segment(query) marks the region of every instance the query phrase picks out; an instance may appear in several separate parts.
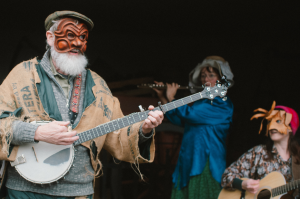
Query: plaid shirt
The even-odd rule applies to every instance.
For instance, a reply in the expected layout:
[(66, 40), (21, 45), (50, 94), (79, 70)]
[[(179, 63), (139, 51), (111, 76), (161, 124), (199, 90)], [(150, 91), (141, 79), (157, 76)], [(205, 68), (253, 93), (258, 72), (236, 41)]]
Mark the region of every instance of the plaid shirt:
[(264, 160), (268, 157), (267, 151), (265, 145), (258, 145), (251, 149), (240, 157), (237, 161), (232, 163), (225, 171), (222, 176), (222, 180), (221, 185), (225, 188), (232, 188), (232, 183), (234, 178), (242, 178), (261, 179), (270, 173), (274, 171), (278, 171), (283, 174), (287, 182), (291, 182), (293, 177), (292, 176), (291, 166), (292, 164), (292, 158), (290, 157), (287, 161), (283, 160), (281, 156), (279, 155), (277, 150), (274, 145), (272, 151), (273, 156), (273, 160), (269, 161)]

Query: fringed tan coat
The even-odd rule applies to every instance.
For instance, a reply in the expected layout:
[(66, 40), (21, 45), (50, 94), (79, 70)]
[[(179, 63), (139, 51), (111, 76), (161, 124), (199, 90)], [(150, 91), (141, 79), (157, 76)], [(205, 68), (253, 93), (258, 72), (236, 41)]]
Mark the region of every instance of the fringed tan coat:
[[(19, 108), (22, 108), (20, 116), (16, 117), (13, 116), (5, 117), (0, 120), (1, 142), (0, 160), (15, 161), (18, 146), (9, 145), (12, 138), (12, 123), (15, 119), (30, 122), (36, 120), (44, 120), (46, 121), (53, 120), (45, 110), (43, 106), (43, 100), (39, 95), (39, 89), (44, 82), (40, 75), (39, 71), (43, 70), (36, 58), (20, 63), (11, 71), (0, 87), (0, 117), (15, 111)], [(147, 154), (147, 158), (142, 157), (138, 146), (139, 134), (139, 128), (142, 122), (138, 122), (128, 127), (123, 128), (117, 133), (110, 133), (81, 144), (90, 150), (90, 156), (92, 165), (96, 174), (101, 168), (101, 164), (99, 160), (99, 154), (102, 148), (106, 149), (111, 155), (120, 160), (132, 163), (140, 163), (153, 162), (154, 158), (154, 135), (151, 139)], [(85, 97), (89, 103), (85, 103), (85, 109), (79, 122), (74, 130), (79, 133), (85, 131), (112, 120), (123, 117), (119, 101), (116, 97), (113, 97), (104, 80), (98, 75), (91, 70), (87, 70), (86, 87), (87, 93)], [(106, 104), (105, 109), (101, 105)]]

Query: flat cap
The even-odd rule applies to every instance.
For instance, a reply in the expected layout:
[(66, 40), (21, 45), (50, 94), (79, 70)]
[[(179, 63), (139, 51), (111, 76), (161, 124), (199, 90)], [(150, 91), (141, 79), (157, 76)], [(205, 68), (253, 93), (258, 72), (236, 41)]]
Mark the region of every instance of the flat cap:
[(45, 23), (45, 28), (47, 32), (51, 27), (53, 24), (53, 20), (56, 20), (61, 18), (70, 17), (78, 19), (82, 21), (88, 26), (90, 32), (93, 29), (94, 25), (94, 24), (91, 19), (77, 12), (73, 11), (63, 10), (65, 11), (57, 11), (51, 14), (46, 18)]

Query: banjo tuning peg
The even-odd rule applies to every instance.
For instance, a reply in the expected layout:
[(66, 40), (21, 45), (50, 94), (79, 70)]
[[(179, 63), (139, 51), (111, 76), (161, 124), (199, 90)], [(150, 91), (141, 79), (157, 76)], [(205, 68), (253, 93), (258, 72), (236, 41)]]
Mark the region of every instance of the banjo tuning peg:
[(145, 111), (143, 107), (141, 106), (143, 105), (140, 105), (138, 106), (141, 112), (144, 112)]

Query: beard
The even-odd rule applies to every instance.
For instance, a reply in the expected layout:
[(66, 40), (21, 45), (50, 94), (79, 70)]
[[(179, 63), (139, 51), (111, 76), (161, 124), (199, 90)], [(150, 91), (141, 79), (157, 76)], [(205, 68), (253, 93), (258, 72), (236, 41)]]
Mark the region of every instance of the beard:
[(88, 62), (87, 58), (82, 54), (79, 51), (78, 55), (72, 55), (66, 52), (67, 53), (60, 53), (55, 50), (52, 46), (50, 50), (51, 56), (56, 65), (56, 67), (66, 74), (71, 76), (75, 76), (80, 74), (84, 71), (86, 66), (87, 66)]

